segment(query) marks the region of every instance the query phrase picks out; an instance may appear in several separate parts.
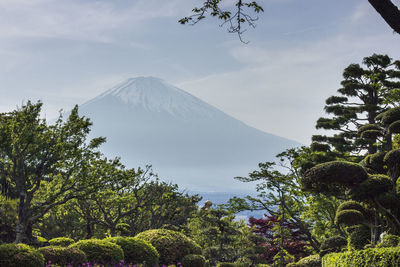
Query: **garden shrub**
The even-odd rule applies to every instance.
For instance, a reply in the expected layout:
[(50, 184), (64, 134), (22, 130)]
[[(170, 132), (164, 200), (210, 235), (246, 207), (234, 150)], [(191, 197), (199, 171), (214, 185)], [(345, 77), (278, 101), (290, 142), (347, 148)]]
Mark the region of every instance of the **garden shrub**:
[[(337, 191), (336, 185), (339, 185), (347, 187), (353, 187), (357, 185), (368, 178), (368, 174), (362, 166), (358, 164), (342, 161), (333, 161), (320, 164), (306, 171), (305, 175), (302, 179), (302, 186), (304, 190), (317, 192), (321, 191)], [(326, 185), (330, 185), (329, 189)]]
[(386, 266), (391, 267), (400, 266), (400, 247), (394, 248), (371, 248), (363, 250), (355, 250), (342, 253), (333, 253), (325, 255), (322, 259), (322, 266), (327, 267), (347, 267), (354, 266), (361, 267), (382, 266)]
[(148, 230), (137, 235), (136, 234), (136, 238), (142, 239), (151, 243), (156, 249), (160, 255), (160, 260), (159, 260), (161, 264), (174, 264), (181, 261), (183, 257), (189, 254), (202, 254), (201, 247), (192, 240), (183, 234), (179, 232), (174, 231), (165, 229), (154, 229), (152, 230)]
[(391, 123), (388, 128), (390, 132), (390, 133), (394, 134), (395, 133), (400, 133), (400, 121), (396, 121), (392, 123)]
[(87, 258), (85, 253), (81, 250), (77, 248), (72, 247), (50, 246), (46, 246), (48, 247), (39, 248), (39, 252), (44, 256), (46, 264), (49, 260), (52, 264), (56, 264), (62, 266), (62, 267), (67, 266), (79, 266), (83, 263), (87, 263)]
[(348, 246), (351, 248), (359, 250), (364, 248), (365, 245), (370, 243), (370, 230), (371, 229), (366, 226), (362, 225), (358, 225), (353, 227), (349, 236), (348, 241)]
[(320, 249), (320, 255), (321, 257), (325, 255), (326, 254), (334, 252), (339, 252), (344, 248), (347, 246), (347, 239), (341, 236), (334, 236), (324, 240), (321, 244)]
[(159, 260), (159, 254), (155, 248), (148, 242), (144, 240), (136, 238), (130, 237), (112, 237), (104, 240), (110, 242), (115, 243), (121, 247), (124, 253), (124, 259), (126, 263), (135, 264), (145, 263), (150, 266), (153, 266), (157, 264)]
[(74, 247), (80, 249), (86, 254), (88, 261), (93, 262), (104, 264), (114, 264), (119, 262), (124, 259), (124, 255), (123, 251), (121, 247), (114, 243), (101, 240), (97, 239), (90, 239), (86, 240), (81, 240), (69, 246)]
[(392, 150), (386, 153), (385, 157), (384, 158), (384, 163), (390, 168), (391, 168), (398, 165), (400, 160), (400, 150), (396, 149), (397, 150)]
[(385, 234), (382, 239), (380, 243), (376, 246), (379, 247), (395, 247), (399, 245), (400, 241), (400, 237), (395, 235), (389, 234)]
[(221, 263), (217, 263), (216, 267), (236, 267), (236, 264), (235, 263), (225, 262), (219, 262)]
[(349, 200), (342, 203), (337, 209), (336, 213), (337, 213), (343, 210), (357, 210), (364, 214), (365, 210), (361, 203), (353, 200)]
[[(296, 263), (292, 263), (291, 267), (321, 267), (321, 259), (320, 255), (316, 254), (317, 255), (311, 255), (304, 258), (303, 258)], [(289, 266), (288, 264), (287, 266)]]
[(345, 224), (346, 226), (350, 226), (359, 224), (364, 221), (364, 217), (362, 213), (360, 211), (356, 210), (343, 210), (336, 213), (335, 222), (335, 224)]
[(374, 175), (370, 175), (370, 177), (366, 180), (361, 183), (358, 187), (354, 188), (351, 192), (352, 198), (359, 200), (369, 199), (373, 197), (386, 192), (393, 188), (393, 182), (388, 176), (380, 174), (376, 174)]
[(52, 246), (56, 246), (67, 247), (76, 242), (73, 239), (65, 237), (58, 237), (56, 238), (51, 239), (47, 242)]
[(189, 254), (185, 256), (184, 256), (181, 262), (183, 267), (204, 267), (206, 263), (206, 260), (203, 255)]
[(44, 266), (45, 260), (43, 256), (40, 252), (33, 248), (27, 245), (23, 244), (17, 244), (12, 243), (0, 245), (0, 267), (14, 267), (18, 266), (29, 267), (33, 267)]
[(400, 107), (394, 107), (380, 114), (381, 122), (386, 125), (389, 125), (398, 120), (400, 120)]

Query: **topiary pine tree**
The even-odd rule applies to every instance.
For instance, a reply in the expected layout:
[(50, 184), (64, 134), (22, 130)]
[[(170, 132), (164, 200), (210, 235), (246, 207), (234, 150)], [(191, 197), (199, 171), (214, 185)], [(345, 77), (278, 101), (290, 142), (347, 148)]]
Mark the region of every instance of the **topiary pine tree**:
[(342, 88), (338, 89), (339, 95), (329, 97), (326, 101), (325, 112), (333, 116), (328, 118), (323, 117), (318, 119), (316, 125), (317, 129), (333, 130), (336, 132), (333, 136), (319, 135), (313, 135), (311, 148), (315, 151), (325, 152), (328, 155), (333, 154), (340, 157), (351, 154), (358, 154), (363, 151), (367, 150), (369, 154), (377, 153), (376, 141), (383, 134), (382, 130), (377, 124), (377, 115), (389, 108), (394, 106), (392, 99), (397, 100), (400, 86), (400, 60), (394, 61), (388, 56), (374, 54), (363, 59), (364, 68), (357, 64), (351, 64), (344, 70), (343, 75), (344, 80), (341, 82)]

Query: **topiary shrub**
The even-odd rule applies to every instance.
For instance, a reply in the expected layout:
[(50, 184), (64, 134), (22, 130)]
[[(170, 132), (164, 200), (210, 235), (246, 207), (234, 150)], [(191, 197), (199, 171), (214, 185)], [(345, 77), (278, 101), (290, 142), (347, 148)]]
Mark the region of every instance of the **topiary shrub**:
[(157, 250), (160, 255), (160, 263), (168, 265), (169, 264), (175, 264), (183, 259), (183, 257), (189, 254), (201, 254), (202, 252), (201, 247), (192, 240), (183, 234), (179, 232), (174, 231), (165, 229), (154, 229), (152, 230), (148, 230), (137, 235), (136, 234), (136, 238), (142, 239), (151, 243)]
[(367, 267), (380, 266), (391, 267), (400, 266), (400, 247), (394, 248), (371, 248), (363, 250), (355, 250), (342, 253), (333, 253), (325, 255), (322, 259), (322, 266), (327, 267), (354, 267), (352, 266), (361, 267)]
[(395, 210), (399, 208), (400, 208), (400, 201), (399, 197), (391, 193), (385, 193), (380, 195), (375, 199), (383, 206), (383, 207), (388, 209)]
[(358, 129), (358, 134), (361, 135), (361, 133), (368, 130), (372, 130), (381, 131), (381, 127), (377, 124), (366, 124), (364, 125), (359, 128)]
[(159, 254), (155, 248), (148, 242), (144, 240), (136, 238), (130, 237), (114, 237), (105, 239), (105, 241), (115, 243), (121, 247), (124, 252), (124, 259), (126, 263), (135, 264), (140, 264), (145, 263), (150, 266), (153, 266), (157, 264), (159, 260)]
[(321, 267), (321, 257), (317, 254), (315, 255), (311, 255), (307, 257), (303, 258), (293, 265), (293, 266), (298, 267)]
[(385, 125), (389, 125), (398, 120), (400, 120), (400, 107), (394, 107), (396, 108), (392, 108), (384, 112), (379, 115), (381, 119), (381, 122)]
[(360, 135), (360, 137), (367, 140), (368, 141), (375, 141), (377, 137), (381, 135), (381, 132), (378, 130), (367, 130), (363, 131)]
[(56, 238), (51, 239), (47, 242), (52, 246), (56, 246), (67, 247), (76, 242), (72, 239), (67, 237), (58, 237)]
[(114, 243), (96, 239), (90, 239), (86, 240), (81, 240), (69, 246), (72, 247), (77, 248), (81, 250), (86, 254), (88, 261), (95, 262), (103, 264), (115, 264), (120, 262), (124, 257), (123, 251), (120, 246)]
[(339, 252), (344, 248), (347, 246), (347, 239), (341, 236), (334, 236), (324, 240), (321, 244), (320, 249), (320, 254), (319, 254), (321, 257), (325, 255), (326, 254), (334, 252)]
[(307, 171), (301, 181), (303, 189), (310, 191), (318, 192), (337, 193), (337, 186), (348, 187), (352, 188), (353, 187), (368, 179), (368, 174), (361, 165), (353, 163), (342, 161), (334, 161), (330, 162), (319, 164), (312, 168)]
[(370, 242), (370, 230), (367, 226), (361, 225), (357, 225), (359, 226), (354, 226), (348, 238), (348, 246), (351, 248), (358, 250), (363, 249), (365, 245), (369, 244)]
[(361, 204), (362, 203), (353, 200), (349, 200), (342, 203), (337, 209), (337, 213), (343, 210), (356, 210), (362, 213), (363, 214), (365, 213), (365, 209), (364, 208)]
[(382, 239), (380, 243), (378, 243), (377, 247), (395, 247), (399, 245), (400, 241), (400, 237), (395, 235), (389, 234), (385, 234)]
[(184, 256), (181, 263), (183, 267), (205, 267), (206, 261), (206, 260), (203, 255), (189, 254), (185, 256)]
[(225, 262), (219, 262), (221, 263), (217, 263), (216, 267), (236, 267), (236, 264), (235, 263)]
[(392, 180), (388, 176), (379, 174), (375, 174), (377, 175), (370, 175), (370, 177), (366, 180), (362, 182), (359, 186), (352, 189), (350, 193), (351, 193), (352, 198), (358, 200), (362, 200), (369, 199), (383, 193), (387, 192), (394, 187)]
[(43, 256), (40, 252), (33, 248), (27, 245), (23, 244), (17, 244), (11, 243), (13, 244), (6, 244), (0, 245), (0, 267), (17, 267), (15, 266), (33, 267), (44, 266), (45, 260)]
[(362, 223), (364, 220), (365, 219), (363, 214), (360, 211), (356, 210), (349, 210), (345, 209), (347, 210), (343, 210), (336, 213), (335, 222), (335, 224), (344, 224), (347, 226), (357, 225)]
[(76, 267), (82, 264), (87, 262), (87, 258), (85, 253), (81, 250), (77, 248), (72, 247), (50, 246), (46, 246), (48, 247), (38, 248), (39, 252), (44, 256), (46, 263), (51, 262), (52, 264), (56, 264), (62, 266), (72, 266)]
[(371, 154), (366, 156), (360, 163), (360, 165), (364, 166), (368, 171), (368, 173), (375, 174), (382, 174), (386, 173), (385, 169), (384, 168), (384, 158), (386, 154), (386, 152), (376, 152), (378, 153)]
[(398, 121), (400, 120), (396, 121), (390, 124), (388, 128), (388, 130), (391, 131), (389, 132), (393, 134), (400, 133), (400, 121)]

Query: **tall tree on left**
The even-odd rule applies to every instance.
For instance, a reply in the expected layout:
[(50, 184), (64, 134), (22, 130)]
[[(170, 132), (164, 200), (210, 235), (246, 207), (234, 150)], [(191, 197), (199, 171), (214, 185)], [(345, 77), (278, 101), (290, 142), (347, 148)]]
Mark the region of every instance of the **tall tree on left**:
[(48, 125), (45, 119), (40, 118), (42, 105), (41, 101), (35, 104), (28, 101), (25, 105), (11, 112), (0, 114), (0, 175), (8, 186), (15, 193), (18, 200), (18, 220), (16, 226), (16, 243), (32, 242), (32, 225), (52, 208), (78, 196), (90, 188), (96, 188), (96, 175), (99, 171), (99, 164), (92, 164), (98, 160), (100, 153), (95, 150), (106, 139), (97, 138), (87, 141), (87, 136), (90, 131), (91, 122), (88, 118), (79, 117), (77, 105), (71, 112), (68, 118), (64, 121), (61, 114), (54, 125)]

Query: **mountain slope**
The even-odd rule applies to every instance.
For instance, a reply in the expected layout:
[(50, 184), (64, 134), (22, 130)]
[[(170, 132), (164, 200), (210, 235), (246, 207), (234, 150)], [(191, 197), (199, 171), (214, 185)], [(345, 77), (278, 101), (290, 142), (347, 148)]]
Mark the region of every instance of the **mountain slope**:
[(140, 77), (130, 79), (105, 92), (97, 97), (87, 102), (80, 107), (81, 113), (91, 118), (94, 124), (92, 135), (97, 136), (107, 136), (107, 142), (103, 148), (107, 156), (121, 156), (123, 161), (130, 167), (135, 167), (139, 165), (152, 164), (162, 179), (170, 180), (190, 190), (209, 191), (246, 190), (242, 183), (233, 180), (233, 177), (243, 175), (257, 168), (257, 164), (262, 161), (273, 160), (275, 155), (287, 148), (300, 145), (299, 143), (257, 130), (248, 126), (184, 91), (168, 84), (159, 79), (151, 77)]

